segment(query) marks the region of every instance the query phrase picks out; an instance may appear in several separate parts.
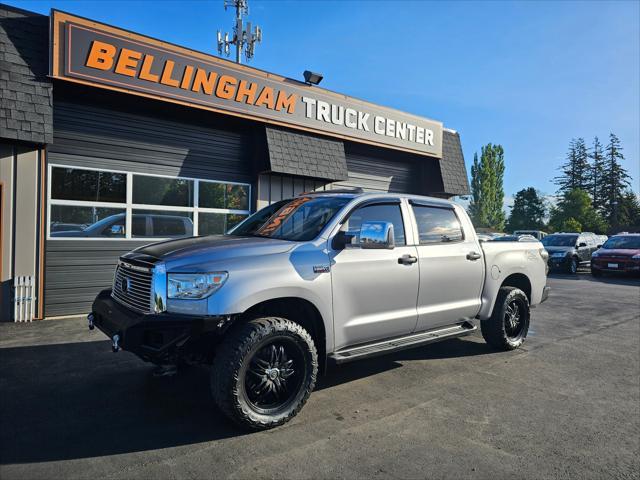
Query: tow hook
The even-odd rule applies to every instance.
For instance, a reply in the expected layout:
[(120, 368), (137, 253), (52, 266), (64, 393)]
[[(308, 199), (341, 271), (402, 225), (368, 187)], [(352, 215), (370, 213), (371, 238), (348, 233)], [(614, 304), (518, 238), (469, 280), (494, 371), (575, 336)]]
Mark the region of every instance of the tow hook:
[(112, 339), (112, 351), (115, 353), (119, 351), (120, 350), (119, 339), (120, 341), (120, 336), (117, 334), (115, 334)]
[(93, 313), (91, 313), (87, 316), (88, 326), (89, 330), (94, 330), (95, 326), (94, 324), (94, 320), (95, 318)]

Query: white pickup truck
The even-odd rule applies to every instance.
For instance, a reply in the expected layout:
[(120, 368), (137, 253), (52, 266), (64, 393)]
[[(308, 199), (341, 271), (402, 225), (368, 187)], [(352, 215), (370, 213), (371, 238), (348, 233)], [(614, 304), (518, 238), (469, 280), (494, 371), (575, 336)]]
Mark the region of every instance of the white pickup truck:
[(211, 390), (217, 406), (240, 425), (255, 429), (269, 428), (287, 422), (302, 408), (314, 387), (318, 373), (325, 373), (329, 366), (470, 334), (479, 328), (490, 347), (507, 350), (519, 347), (527, 336), (531, 307), (546, 300), (547, 253), (539, 242), (479, 242), (466, 212), (458, 205), (446, 200), (400, 194), (383, 194), (335, 191), (307, 193), (272, 205), (247, 218), (226, 235), (180, 239), (148, 245), (122, 256), (115, 273), (113, 287), (98, 294), (89, 317), (89, 328), (96, 326), (111, 338), (113, 350), (125, 349), (158, 366), (158, 373), (174, 373), (178, 364), (203, 363), (211, 365)]

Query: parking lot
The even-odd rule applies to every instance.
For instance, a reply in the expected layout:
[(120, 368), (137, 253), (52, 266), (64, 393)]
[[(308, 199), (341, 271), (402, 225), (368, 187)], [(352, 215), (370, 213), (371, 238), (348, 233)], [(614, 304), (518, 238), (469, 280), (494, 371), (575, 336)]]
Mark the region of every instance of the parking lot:
[(74, 320), (41, 322), (28, 325), (0, 324), (0, 479), (22, 478), (336, 478), (639, 478), (640, 466), (640, 281), (620, 278), (593, 279), (587, 272), (576, 276), (554, 275), (548, 279), (553, 291), (549, 300), (534, 310), (530, 334), (524, 348), (510, 353), (493, 353), (478, 335), (349, 365), (323, 378), (300, 415), (283, 427), (262, 433), (246, 433), (238, 430), (210, 405), (207, 370), (194, 367), (173, 378), (157, 379), (150, 376), (151, 368), (126, 352), (114, 354), (102, 333), (86, 331), (84, 322)]

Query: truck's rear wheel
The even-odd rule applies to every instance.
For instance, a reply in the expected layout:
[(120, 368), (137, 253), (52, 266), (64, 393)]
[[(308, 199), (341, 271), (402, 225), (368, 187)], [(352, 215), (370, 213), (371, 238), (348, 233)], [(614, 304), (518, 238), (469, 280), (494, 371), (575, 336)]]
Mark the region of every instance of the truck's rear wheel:
[(265, 429), (280, 425), (293, 418), (304, 405), (315, 385), (318, 367), (317, 353), (313, 340), (307, 331), (298, 324), (282, 318), (270, 317), (256, 319), (240, 325), (230, 331), (216, 355), (211, 374), (211, 388), (214, 400), (222, 411), (230, 418), (242, 426), (254, 429)]
[(483, 337), (488, 344), (495, 348), (503, 350), (512, 350), (517, 348), (524, 342), (528, 332), (529, 327), (530, 313), (529, 301), (525, 293), (514, 287), (502, 287), (499, 291), (493, 311), (492, 316), (488, 319), (481, 322), (481, 329)]

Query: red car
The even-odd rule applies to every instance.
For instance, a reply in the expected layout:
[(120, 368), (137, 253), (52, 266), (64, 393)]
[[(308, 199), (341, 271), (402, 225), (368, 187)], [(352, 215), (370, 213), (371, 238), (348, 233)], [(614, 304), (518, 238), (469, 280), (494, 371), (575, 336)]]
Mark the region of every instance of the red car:
[(592, 254), (591, 263), (591, 271), (593, 276), (600, 276), (605, 272), (618, 272), (640, 274), (640, 234), (621, 234), (610, 237), (602, 247)]

